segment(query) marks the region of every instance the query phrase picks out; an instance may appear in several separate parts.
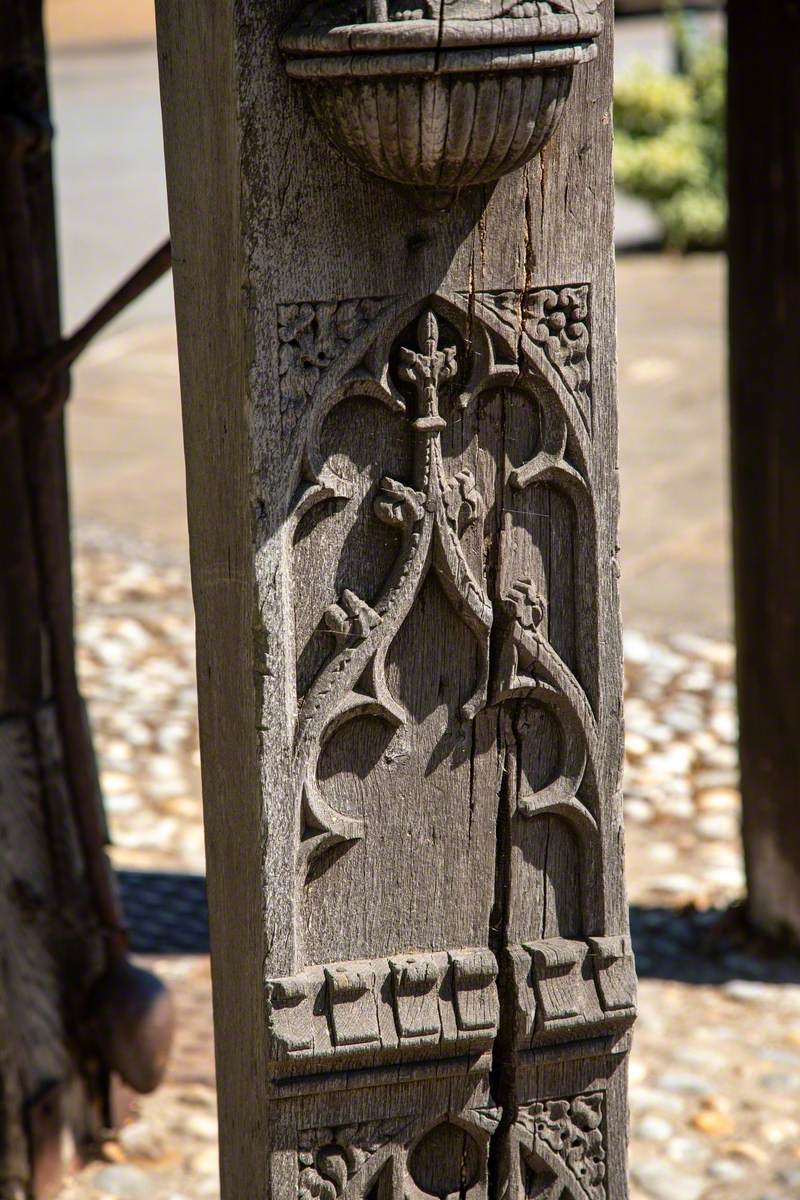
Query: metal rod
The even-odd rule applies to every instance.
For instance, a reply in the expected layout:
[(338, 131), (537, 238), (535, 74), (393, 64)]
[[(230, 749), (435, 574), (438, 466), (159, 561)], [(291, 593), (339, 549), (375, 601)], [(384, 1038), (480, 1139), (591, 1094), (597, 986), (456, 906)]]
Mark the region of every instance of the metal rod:
[(53, 389), (52, 384), (55, 376), (69, 368), (97, 335), (117, 316), (168, 271), (171, 265), (171, 243), (167, 239), (67, 338), (63, 338), (37, 355), (25, 359), (11, 366), (6, 377), (5, 388), (12, 401), (24, 407), (40, 404), (50, 407), (66, 400), (66, 389)]
[(49, 353), (49, 365), (52, 370), (59, 370), (70, 366), (88, 345), (110, 322), (168, 271), (171, 265), (171, 243), (168, 239), (128, 277), (87, 319), (81, 326), (67, 338), (60, 341)]

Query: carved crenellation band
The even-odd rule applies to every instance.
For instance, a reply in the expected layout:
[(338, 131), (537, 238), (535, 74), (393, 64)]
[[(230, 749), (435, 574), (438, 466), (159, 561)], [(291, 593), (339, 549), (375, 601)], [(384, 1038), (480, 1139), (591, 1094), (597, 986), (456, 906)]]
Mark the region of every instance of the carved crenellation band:
[(631, 1022), (636, 1013), (636, 981), (633, 956), (629, 937), (606, 937), (583, 941), (560, 938), (544, 939), (509, 948), (516, 1013), (516, 1043), (519, 1048), (530, 1047), (542, 1041), (570, 1041), (597, 1035), (615, 1024)]
[(398, 955), (390, 958), (310, 967), (297, 976), (267, 981), (267, 1009), (272, 1055), (276, 1059), (329, 1059), (363, 1049), (373, 1056), (376, 1050), (405, 1051), (428, 1045), (472, 1050), (490, 1047), (496, 1033), (499, 1009), (496, 985), (497, 963), (489, 950), (469, 949), (449, 952)]
[[(328, 1069), (337, 1067), (335, 1060), (385, 1052), (408, 1059), (422, 1047), (436, 1047), (450, 1055), (491, 1048), (496, 1035), (499, 1009), (497, 958), (487, 948), (398, 956), (382, 959), (311, 966), (296, 976), (267, 981), (267, 1009), (272, 1059), (318, 1061)], [(506, 952), (511, 963), (516, 1013), (516, 1044), (523, 1048), (539, 1041), (563, 1041), (595, 1036), (634, 1016), (636, 1001), (635, 976), (630, 940), (625, 936), (577, 940), (551, 938), (509, 947)]]

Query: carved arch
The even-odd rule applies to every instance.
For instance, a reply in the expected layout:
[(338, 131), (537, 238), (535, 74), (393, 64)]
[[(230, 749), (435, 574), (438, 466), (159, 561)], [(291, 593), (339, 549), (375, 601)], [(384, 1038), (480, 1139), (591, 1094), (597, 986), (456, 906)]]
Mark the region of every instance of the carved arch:
[[(429, 571), (434, 569), (455, 612), (478, 640), (480, 667), (474, 693), (462, 709), (462, 719), (469, 721), (487, 704), (524, 697), (544, 704), (561, 729), (562, 754), (557, 779), (540, 792), (520, 797), (518, 811), (527, 817), (551, 812), (570, 822), (588, 856), (597, 852), (596, 784), (597, 715), (581, 685), (536, 624), (519, 617), (537, 598), (525, 594), (525, 579), (494, 603), (461, 549), (461, 523), (478, 518), (483, 501), (468, 470), (447, 479), (438, 437), (445, 424), (437, 407), (440, 387), (453, 385), (461, 352), (469, 367), (455, 404), (464, 408), (487, 390), (509, 387), (528, 396), (540, 414), (541, 438), (532, 459), (512, 469), (508, 483), (518, 491), (538, 483), (555, 487), (568, 497), (574, 510), (582, 563), (595, 563), (596, 532), (592, 481), (592, 446), (583, 412), (553, 357), (522, 323), (516, 329), (503, 308), (489, 294), (466, 296), (458, 293), (431, 297), (410, 306), (368, 301), (373, 317), (314, 380), (299, 420), (293, 468), (294, 497), (285, 528), (290, 544), (300, 519), (322, 500), (348, 497), (347, 485), (322, 460), (319, 444), (323, 424), (337, 404), (350, 397), (371, 398), (410, 422), (416, 446), (413, 481), (384, 478), (373, 506), (376, 517), (400, 533), (400, 547), (394, 566), (376, 597), (363, 598), (346, 589), (324, 615), (324, 627), (334, 638), (335, 648), (312, 682), (296, 713), (295, 765), (302, 872), (327, 847), (363, 836), (362, 821), (334, 811), (321, 795), (316, 768), (324, 746), (344, 723), (360, 716), (378, 716), (397, 729), (407, 717), (385, 683), (386, 656)], [(596, 613), (597, 580), (583, 574), (579, 601)], [(490, 634), (498, 620), (506, 629), (498, 661), (490, 663)], [(443, 317), (462, 338), (461, 349), (443, 344), (438, 322)], [(418, 317), (415, 347), (397, 343), (414, 317)], [(402, 388), (410, 382), (417, 393), (413, 415)]]

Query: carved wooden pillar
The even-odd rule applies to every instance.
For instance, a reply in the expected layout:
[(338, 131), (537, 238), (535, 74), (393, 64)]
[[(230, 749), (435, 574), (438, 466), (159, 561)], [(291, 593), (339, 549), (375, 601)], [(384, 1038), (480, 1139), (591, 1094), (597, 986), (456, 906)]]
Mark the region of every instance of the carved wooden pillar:
[(591, 0), (505, 5), (495, 0), (459, 0), (407, 13), (377, 0), (312, 4), (161, 0), (159, 34), (189, 486), (225, 1197), (292, 1198), (561, 1197), (619, 1200), (625, 1196), (625, 1065), (636, 994), (621, 870), (621, 672), (616, 559), (617, 492), (611, 177), (611, 12)]

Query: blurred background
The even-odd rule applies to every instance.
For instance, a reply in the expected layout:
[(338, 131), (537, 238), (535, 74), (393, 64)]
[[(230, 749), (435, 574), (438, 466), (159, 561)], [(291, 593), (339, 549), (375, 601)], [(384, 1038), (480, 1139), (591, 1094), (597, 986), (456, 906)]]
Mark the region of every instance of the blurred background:
[[(724, 21), (712, 4), (676, 19), (651, 2), (620, 2), (617, 29), (617, 220), (622, 518), (622, 588), (627, 680), (627, 756), (625, 790), (631, 918), (642, 989), (631, 1078), (633, 1200), (784, 1200), (800, 1196), (800, 973), (796, 964), (745, 941), (726, 912), (742, 895), (732, 635), (724, 362)], [(78, 361), (68, 419), (78, 586), (81, 687), (90, 705), (118, 869), (136, 948), (177, 990), (179, 1040), (166, 1086), (139, 1105), (118, 1137), (104, 1144), (102, 1160), (65, 1185), (64, 1197), (143, 1196), (166, 1200), (218, 1195), (214, 1079), (190, 595), (175, 331), (169, 275), (124, 314)], [(167, 235), (167, 227), (152, 0), (48, 0), (64, 321), (68, 330)]]

